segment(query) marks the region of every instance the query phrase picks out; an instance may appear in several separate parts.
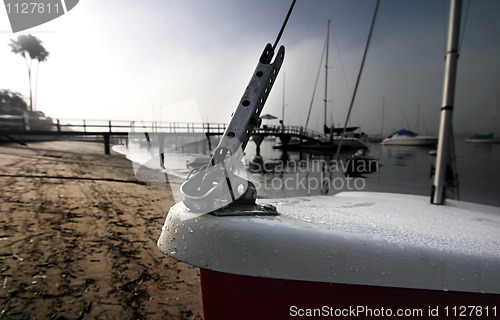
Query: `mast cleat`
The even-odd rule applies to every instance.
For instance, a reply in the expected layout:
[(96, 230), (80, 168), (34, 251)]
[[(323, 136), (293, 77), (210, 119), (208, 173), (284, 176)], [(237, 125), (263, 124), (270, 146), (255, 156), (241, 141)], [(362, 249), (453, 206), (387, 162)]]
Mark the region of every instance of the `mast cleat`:
[(245, 177), (246, 172), (243, 164), (244, 150), (254, 129), (259, 127), (262, 121), (260, 115), (278, 74), (284, 59), (285, 48), (281, 45), (274, 60), (274, 47), (268, 43), (263, 51), (256, 68), (244, 93), (208, 165), (198, 171), (191, 173), (181, 187), (181, 192), (184, 197), (184, 203), (191, 211), (201, 213), (212, 213), (216, 215), (229, 215), (229, 205), (232, 211), (248, 214), (276, 214), (273, 210), (255, 204), (256, 188)]

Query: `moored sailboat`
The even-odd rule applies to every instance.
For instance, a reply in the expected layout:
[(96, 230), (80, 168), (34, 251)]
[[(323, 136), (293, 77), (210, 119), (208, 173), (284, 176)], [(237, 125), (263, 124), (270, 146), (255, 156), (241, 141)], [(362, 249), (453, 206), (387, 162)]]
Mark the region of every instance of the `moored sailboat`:
[(427, 136), (419, 135), (409, 130), (401, 129), (396, 131), (380, 142), (384, 145), (388, 145), (421, 146), (434, 146), (437, 144), (438, 138), (434, 136)]
[[(329, 81), (328, 70), (330, 67), (328, 63), (329, 53), (330, 25), (330, 20), (328, 20), (327, 34), (325, 46), (325, 81), (324, 104), (324, 118), (323, 133), (315, 132), (316, 139), (314, 141), (306, 140), (307, 141), (302, 140), (297, 137), (292, 137), (287, 144), (278, 139), (273, 147), (280, 149), (294, 149), (319, 150), (317, 151), (326, 150), (336, 150), (340, 147), (343, 151), (360, 150), (365, 150), (369, 149), (370, 143), (368, 136), (357, 127), (335, 128), (334, 129), (333, 124), (330, 128), (327, 124), (328, 94), (328, 79)], [(307, 128), (311, 111), (313, 105), (311, 100), (311, 103), (305, 127), (306, 130)], [(283, 102), (283, 111), (285, 105)], [(315, 86), (314, 92), (317, 91)], [(322, 56), (321, 62), (322, 64), (323, 57)], [(314, 93), (313, 94), (313, 101), (314, 99)]]
[(477, 134), (465, 139), (465, 142), (469, 143), (486, 144), (495, 144), (500, 143), (500, 138), (496, 138), (493, 133), (489, 133), (491, 134)]

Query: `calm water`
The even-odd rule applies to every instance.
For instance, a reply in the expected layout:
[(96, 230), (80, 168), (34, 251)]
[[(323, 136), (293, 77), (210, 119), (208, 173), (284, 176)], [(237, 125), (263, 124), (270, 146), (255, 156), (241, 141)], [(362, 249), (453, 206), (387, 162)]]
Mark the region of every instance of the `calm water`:
[[(435, 159), (428, 153), (433, 148), (405, 146), (383, 146), (379, 144), (372, 144), (367, 155), (379, 159), (379, 166), (377, 172), (363, 175), (364, 183), (363, 191), (391, 192), (424, 195), (430, 195), (432, 181), (430, 177), (431, 165)], [(500, 207), (500, 144), (490, 145), (468, 144), (457, 140), (456, 150), (459, 181), (459, 194), (460, 200), (486, 204)], [(261, 156), (270, 158), (277, 159), (283, 156), (282, 151), (272, 149), (272, 143), (264, 141), (261, 150)], [(309, 154), (297, 152), (288, 152), (288, 158), (328, 158), (328, 155), (316, 154)], [(255, 145), (251, 142), (247, 149), (247, 159), (255, 155)], [(340, 190), (334, 188), (329, 191), (337, 192), (348, 190), (346, 183)], [(351, 155), (343, 155), (345, 159)], [(341, 186), (340, 182), (335, 186)]]
[[(431, 185), (430, 172), (434, 158), (428, 154), (431, 148), (404, 146), (384, 146), (373, 143), (367, 155), (378, 159), (379, 167), (375, 172), (354, 177), (347, 177), (343, 174), (345, 161), (335, 162), (331, 153), (285, 152), (271, 148), (274, 141), (264, 140), (260, 152), (263, 161), (252, 167), (258, 171), (246, 171), (247, 178), (255, 184), (260, 198), (273, 198), (324, 194), (327, 187), (329, 196), (342, 191), (370, 191), (404, 193), (430, 196)], [(482, 145), (468, 144), (457, 140), (456, 150), (459, 179), (459, 192), (460, 200), (486, 204), (500, 207), (500, 145)], [(184, 148), (179, 148), (179, 137), (171, 141), (167, 138), (164, 144), (165, 158), (165, 169), (177, 200), (181, 200), (178, 188), (190, 171), (186, 166), (186, 161), (190, 155), (205, 153), (209, 151), (203, 138), (199, 138), (202, 144), (191, 143), (198, 138), (185, 138), (180, 142)], [(159, 163), (159, 148), (140, 140), (135, 143), (130, 142), (128, 149), (123, 146), (115, 146), (115, 150), (125, 154), (131, 159), (142, 165), (162, 171)], [(249, 167), (256, 154), (256, 145), (251, 141), (246, 148), (245, 166)], [(352, 154), (341, 154), (341, 160), (349, 159)], [(218, 141), (213, 141), (212, 145), (216, 146)], [(142, 180), (151, 178), (137, 177)], [(151, 141), (155, 142), (155, 137), (151, 137)]]

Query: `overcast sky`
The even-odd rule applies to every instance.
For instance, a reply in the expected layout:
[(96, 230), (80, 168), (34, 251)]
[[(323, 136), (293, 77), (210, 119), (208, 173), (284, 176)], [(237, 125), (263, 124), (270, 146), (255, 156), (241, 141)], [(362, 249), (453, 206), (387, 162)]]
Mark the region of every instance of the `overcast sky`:
[[(49, 60), (40, 65), (37, 109), (54, 118), (141, 120), (153, 114), (165, 121), (195, 121), (228, 122), (241, 97), (266, 43), (274, 41), (292, 0), (107, 0), (82, 0), (73, 10), (61, 17), (38, 27), (25, 31), (40, 38), (50, 53)], [(445, 44), (449, 4), (448, 0), (382, 0), (367, 61), (354, 107), (351, 124), (360, 126), (368, 133), (380, 133), (382, 125), (382, 109), (385, 104), (384, 133), (403, 127), (425, 134), (437, 132), (444, 68)], [(284, 91), (285, 95), (285, 123), (295, 125), (305, 124), (326, 37), (327, 20), (331, 19), (328, 120), (336, 125), (344, 122), (360, 63), (376, 1), (370, 0), (298, 0), (281, 41), (286, 48), (285, 61), (263, 113), (271, 113), (281, 118)], [(475, 0), (470, 3), (465, 0), (462, 23), (466, 25), (461, 46), (456, 99), (455, 128), (457, 132), (492, 132), (500, 123), (500, 0)], [(0, 9), (0, 89), (8, 89), (28, 95), (27, 69), (22, 58), (11, 53), (7, 43), (18, 34), (12, 34), (5, 10)], [(321, 130), (323, 123), (324, 72), (322, 68), (309, 126)]]

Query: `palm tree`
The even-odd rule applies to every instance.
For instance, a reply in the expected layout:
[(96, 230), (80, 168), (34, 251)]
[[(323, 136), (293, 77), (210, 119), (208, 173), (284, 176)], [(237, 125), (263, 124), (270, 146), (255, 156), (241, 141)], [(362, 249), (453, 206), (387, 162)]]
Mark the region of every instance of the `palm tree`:
[(16, 40), (12, 39), (9, 45), (13, 53), (19, 54), (24, 57), (27, 66), (29, 79), (30, 101), (30, 111), (33, 111), (32, 81), (32, 64), (33, 60), (37, 60), (39, 63), (47, 60), (49, 53), (44, 47), (41, 40), (36, 37), (30, 34), (28, 35), (19, 35)]

